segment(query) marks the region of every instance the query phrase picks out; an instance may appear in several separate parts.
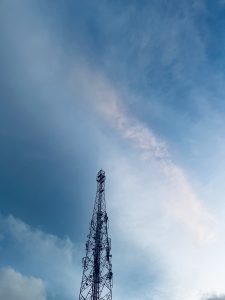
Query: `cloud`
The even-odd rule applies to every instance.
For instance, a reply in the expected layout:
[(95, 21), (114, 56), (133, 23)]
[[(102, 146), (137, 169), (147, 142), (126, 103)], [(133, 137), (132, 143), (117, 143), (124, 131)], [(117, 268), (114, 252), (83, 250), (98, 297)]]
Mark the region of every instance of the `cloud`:
[(80, 264), (73, 244), (70, 239), (66, 237), (62, 239), (56, 236), (44, 232), (39, 229), (34, 229), (20, 220), (12, 216), (5, 217), (1, 216), (0, 220), (1, 228), (1, 237), (2, 235), (0, 253), (5, 265), (11, 265), (16, 266), (16, 269), (23, 270), (28, 274), (42, 278), (45, 282), (48, 295), (50, 295), (54, 298), (60, 296), (64, 299), (72, 299), (80, 284)]
[[(22, 14), (35, 16), (35, 31), (33, 32), (26, 26), (26, 22), (21, 22), (20, 27), (20, 31), (25, 32), (24, 36), (28, 36), (25, 40), (25, 45), (19, 42), (20, 48), (22, 60), (26, 60), (27, 72), (32, 77), (35, 82), (39, 82), (43, 84), (43, 77), (49, 84), (60, 86), (62, 95), (66, 92), (71, 99), (75, 88), (74, 98), (77, 106), (78, 98), (84, 99), (86, 103), (91, 103), (98, 112), (108, 123), (112, 127), (117, 131), (122, 138), (130, 143), (139, 153), (140, 158), (144, 160), (151, 165), (150, 161), (155, 160), (161, 173), (167, 180), (171, 196), (168, 196), (167, 207), (171, 214), (183, 224), (192, 234), (199, 241), (206, 241), (212, 238), (214, 234), (213, 229), (213, 217), (208, 211), (203, 202), (194, 190), (190, 181), (181, 166), (179, 166), (171, 155), (168, 146), (165, 141), (157, 136), (151, 128), (142, 122), (132, 113), (128, 111), (126, 104), (129, 98), (133, 97), (132, 92), (128, 90), (126, 95), (122, 95), (121, 91), (100, 71), (86, 62), (86, 58), (79, 56), (69, 57), (65, 55), (65, 50), (61, 45), (59, 46), (54, 34), (52, 34), (49, 28), (44, 30), (44, 23), (42, 24), (31, 8), (26, 8)], [(62, 103), (58, 99), (58, 105), (55, 101), (55, 91), (53, 88), (51, 97), (48, 98), (54, 99), (54, 105), (50, 104), (48, 108), (53, 109), (54, 106), (55, 116), (58, 115), (63, 119), (61, 113)], [(56, 69), (50, 67), (46, 68), (46, 65), (50, 58), (53, 51), (55, 65)], [(61, 139), (65, 142), (65, 136), (64, 132), (58, 132), (57, 138)], [(32, 54), (24, 59), (24, 50)], [(58, 118), (53, 118), (54, 124), (58, 124)], [(66, 143), (71, 143), (72, 139), (68, 136)], [(98, 122), (97, 126), (102, 127), (106, 124)], [(15, 29), (10, 27), (10, 32), (14, 32)], [(191, 28), (194, 25), (191, 18)], [(68, 59), (71, 67), (68, 67)], [(185, 6), (183, 1), (181, 7)], [(58, 85), (59, 80), (63, 82)], [(38, 57), (38, 60), (32, 57)], [(68, 88), (71, 83), (72, 87)]]
[(161, 177), (163, 176), (166, 180), (170, 193), (167, 198), (167, 208), (173, 216), (177, 219), (193, 234), (194, 238), (201, 242), (204, 242), (211, 239), (215, 234), (213, 230), (214, 219), (194, 190), (183, 169), (174, 162), (166, 142), (160, 138), (146, 125), (140, 121), (131, 113), (129, 113), (125, 105), (127, 96), (121, 96), (120, 93), (106, 77), (96, 70), (91, 69), (90, 66), (82, 65), (79, 71), (79, 79), (75, 76), (80, 82), (80, 86), (83, 88), (83, 93), (87, 94), (91, 104), (101, 117), (107, 122), (109, 126), (117, 131), (121, 137), (129, 143), (132, 147), (138, 151), (138, 155), (140, 159), (145, 161), (151, 168), (152, 160), (156, 164), (161, 173)]
[(203, 299), (207, 300), (225, 300), (225, 296), (223, 295), (212, 295)]
[[(124, 239), (127, 243), (123, 250), (135, 259), (135, 249), (139, 250), (139, 255), (146, 259), (145, 272), (149, 279), (146, 284), (145, 291), (147, 296), (156, 299), (162, 294), (168, 299), (174, 299), (197, 300), (201, 298), (201, 292), (210, 292), (214, 290), (223, 293), (224, 289), (224, 272), (222, 267), (223, 255), (219, 249), (223, 249), (224, 240), (220, 231), (221, 221), (215, 218), (213, 211), (208, 208), (203, 200), (199, 197), (197, 187), (196, 191), (186, 171), (174, 161), (175, 159), (169, 150), (169, 145), (155, 134), (153, 130), (135, 116), (126, 105), (129, 92), (122, 94), (104, 74), (84, 64), (79, 71), (79, 78), (71, 76), (80, 82), (80, 86), (93, 108), (97, 113), (99, 125), (107, 127), (120, 137), (118, 145), (114, 145), (108, 136), (108, 148), (104, 143), (105, 151), (103, 162), (110, 178), (110, 191), (108, 196), (110, 208), (113, 213), (111, 217), (114, 228), (114, 234), (120, 231), (120, 239)], [(148, 275), (153, 269), (153, 277)], [(141, 274), (141, 267), (136, 273)], [(127, 281), (124, 285), (130, 285)], [(150, 285), (154, 282), (154, 288)]]
[[(74, 108), (80, 102), (84, 101), (84, 106), (88, 106), (97, 120), (94, 126), (106, 135), (97, 145), (98, 151), (102, 153), (101, 164), (107, 168), (110, 178), (108, 199), (110, 210), (109, 214), (113, 231), (113, 253), (117, 259), (115, 263), (115, 285), (114, 289), (117, 299), (124, 299), (117, 290), (126, 288), (133, 292), (134, 280), (141, 278), (146, 283), (140, 292), (145, 291), (143, 298), (159, 299), (163, 292), (166, 299), (176, 299), (195, 300), (200, 298), (200, 291), (206, 292), (215, 291), (224, 293), (224, 253), (219, 249), (224, 249), (224, 238), (219, 241), (211, 239), (215, 233), (213, 215), (199, 196), (184, 168), (176, 162), (176, 158), (170, 153), (170, 145), (157, 135), (151, 127), (139, 119), (134, 112), (129, 111), (129, 99), (134, 97), (129, 80), (124, 82), (123, 92), (99, 67), (89, 65), (89, 57), (67, 57), (68, 49), (60, 48), (46, 24), (35, 16), (35, 26), (30, 26), (26, 16), (22, 28), (15, 26), (11, 28), (9, 36), (21, 37), (13, 44), (22, 65), (29, 79), (24, 86), (38, 86), (38, 94), (43, 102), (48, 101), (49, 119), (58, 128), (67, 122), (69, 109), (64, 99), (74, 100)], [(4, 228), (3, 236), (10, 236), (11, 246), (4, 249), (17, 249), (14, 257), (26, 258), (25, 268), (32, 274), (45, 279), (47, 292), (66, 295), (71, 298), (80, 282), (73, 245), (69, 239), (62, 239), (32, 228), (11, 216), (3, 220)], [(148, 9), (144, 9), (147, 17), (139, 16), (141, 20), (156, 21), (153, 25), (140, 23), (140, 34), (142, 28), (160, 28), (154, 35), (154, 40), (149, 32), (145, 32), (148, 45), (157, 45), (156, 50), (166, 67), (172, 65), (172, 72), (177, 82), (184, 84), (195, 82), (196, 69), (200, 70), (199, 65), (193, 69), (198, 61), (205, 62), (205, 54), (202, 41), (196, 33), (193, 22), (189, 23), (182, 6), (179, 12), (179, 23), (174, 17), (172, 43), (167, 44), (168, 39), (167, 30), (171, 28), (168, 24), (163, 23), (161, 14), (150, 17)], [(152, 67), (156, 72), (150, 73), (153, 79), (158, 70), (158, 64), (152, 66), (152, 60), (155, 60), (154, 52), (142, 42), (144, 52), (138, 52), (142, 67), (148, 74)], [(58, 130), (57, 135), (58, 143), (66, 144), (78, 141), (79, 137), (66, 130)], [(126, 76), (130, 71), (136, 78), (146, 73), (134, 69), (132, 73), (127, 65), (119, 61), (117, 70), (126, 69)], [(126, 267), (137, 261), (137, 257), (144, 257), (143, 261), (139, 266), (139, 261), (133, 267), (133, 280), (127, 280), (130, 269)], [(34, 107), (40, 105), (25, 96), (22, 102)], [(156, 78), (160, 88), (166, 84), (161, 81), (161, 75), (171, 73), (165, 70)], [(163, 31), (166, 47), (162, 47), (163, 43), (155, 43)], [(89, 117), (83, 112), (84, 123), (89, 123)], [(82, 127), (83, 123), (71, 122), (72, 126)], [(113, 134), (117, 137), (117, 144), (113, 143)], [(14, 33), (15, 27), (17, 33), (25, 32), (24, 36)], [(146, 57), (151, 59), (147, 62), (150, 66), (146, 67)], [(48, 62), (56, 62), (51, 68)], [(160, 48), (167, 50), (161, 55)], [(131, 29), (135, 42), (137, 37)], [(180, 49), (180, 38), (184, 41)], [(129, 65), (136, 65), (132, 61), (128, 61)], [(154, 101), (162, 102), (162, 98), (158, 98)], [(176, 124), (177, 117), (170, 122)], [(177, 86), (171, 85), (176, 93)], [(166, 93), (165, 99), (171, 101)], [(126, 257), (121, 260), (121, 253)], [(65, 131), (68, 138), (65, 142)], [(34, 257), (33, 253), (41, 253)], [(127, 51), (121, 51), (127, 56)], [(51, 126), (46, 122), (45, 127)], [(150, 9), (153, 16), (154, 9)], [(155, 288), (159, 284), (160, 290)], [(191, 48), (187, 47), (190, 41)], [(112, 61), (111, 65), (117, 62)], [(137, 88), (141, 90), (141, 85)], [(127, 260), (127, 265), (123, 262)]]
[(31, 276), (25, 276), (9, 267), (7, 268), (0, 269), (0, 299), (5, 300), (47, 300), (45, 288), (44, 283), (40, 278), (36, 278)]

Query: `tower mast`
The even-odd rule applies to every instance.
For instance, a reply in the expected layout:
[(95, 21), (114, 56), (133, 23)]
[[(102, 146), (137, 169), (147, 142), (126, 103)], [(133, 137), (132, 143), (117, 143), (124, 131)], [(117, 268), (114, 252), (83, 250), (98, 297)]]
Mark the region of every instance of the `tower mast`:
[(111, 248), (111, 240), (108, 236), (108, 217), (106, 212), (105, 191), (105, 172), (102, 170), (100, 170), (97, 175), (96, 182), (97, 180), (97, 189), (93, 213), (90, 225), (88, 237), (86, 244), (86, 256), (82, 259), (83, 267), (83, 273), (79, 297), (79, 300), (112, 300), (112, 276), (113, 278), (111, 259), (112, 255), (110, 254)]

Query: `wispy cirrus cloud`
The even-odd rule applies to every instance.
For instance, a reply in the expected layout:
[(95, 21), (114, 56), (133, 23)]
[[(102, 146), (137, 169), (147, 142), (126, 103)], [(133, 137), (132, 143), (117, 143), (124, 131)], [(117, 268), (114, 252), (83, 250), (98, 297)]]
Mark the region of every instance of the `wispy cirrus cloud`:
[(212, 239), (215, 233), (213, 228), (214, 219), (192, 187), (183, 169), (174, 162), (174, 160), (170, 153), (169, 148), (166, 143), (159, 137), (146, 125), (133, 116), (126, 108), (124, 99), (110, 81), (100, 73), (83, 65), (79, 71), (79, 79), (83, 88), (83, 93), (88, 95), (90, 102), (101, 117), (107, 122), (110, 127), (114, 128), (123, 139), (130, 143), (131, 146), (139, 152), (140, 159), (144, 159), (151, 168), (151, 160), (155, 160), (159, 170), (161, 171), (162, 176), (164, 176), (169, 187), (170, 192), (166, 206), (173, 216), (179, 220), (193, 235), (198, 241), (202, 242)]

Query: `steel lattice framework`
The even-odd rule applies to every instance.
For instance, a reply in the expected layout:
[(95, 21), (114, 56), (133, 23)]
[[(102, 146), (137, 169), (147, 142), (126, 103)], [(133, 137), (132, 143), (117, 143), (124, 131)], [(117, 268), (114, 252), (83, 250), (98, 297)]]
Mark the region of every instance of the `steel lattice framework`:
[(108, 217), (106, 212), (105, 191), (105, 172), (102, 170), (100, 170), (97, 175), (96, 182), (97, 180), (97, 190), (94, 207), (93, 213), (90, 225), (90, 231), (88, 235), (88, 239), (86, 243), (86, 256), (82, 259), (83, 267), (83, 273), (79, 297), (79, 300), (112, 300), (112, 276), (113, 278), (111, 259), (112, 255), (110, 254), (111, 248), (111, 240), (108, 236)]

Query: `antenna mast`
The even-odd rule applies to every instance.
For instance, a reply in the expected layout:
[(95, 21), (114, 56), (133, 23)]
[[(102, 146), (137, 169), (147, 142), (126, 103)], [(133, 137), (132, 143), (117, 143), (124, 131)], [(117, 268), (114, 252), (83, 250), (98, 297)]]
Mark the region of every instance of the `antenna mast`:
[(108, 217), (106, 212), (105, 191), (105, 172), (102, 170), (100, 170), (97, 175), (96, 182), (97, 180), (97, 189), (93, 213), (90, 225), (88, 237), (86, 244), (86, 256), (82, 259), (83, 269), (83, 273), (79, 297), (79, 300), (112, 300), (112, 276), (113, 278), (111, 259), (112, 255), (110, 254), (111, 248), (111, 240), (108, 236)]

